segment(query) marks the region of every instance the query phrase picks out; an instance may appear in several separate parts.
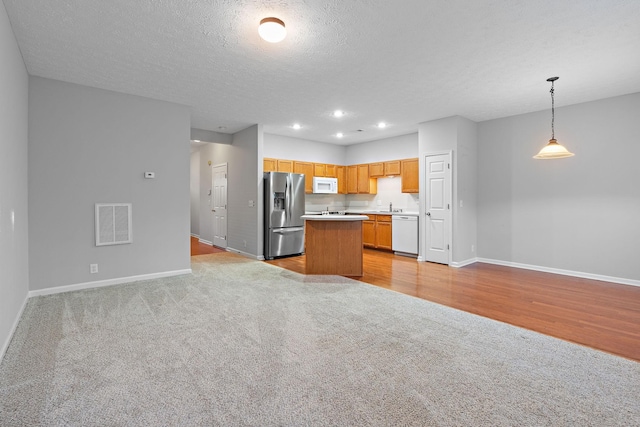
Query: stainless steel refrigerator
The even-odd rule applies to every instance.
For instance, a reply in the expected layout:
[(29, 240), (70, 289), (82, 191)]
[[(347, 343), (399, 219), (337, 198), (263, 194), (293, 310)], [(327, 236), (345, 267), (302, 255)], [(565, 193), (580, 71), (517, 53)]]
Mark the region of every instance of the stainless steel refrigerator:
[(264, 249), (265, 259), (272, 259), (276, 257), (302, 254), (304, 250), (304, 221), (301, 217), (305, 210), (305, 174), (300, 174), (277, 172), (266, 172), (264, 176), (264, 186), (265, 202), (264, 206), (265, 218), (265, 228)]

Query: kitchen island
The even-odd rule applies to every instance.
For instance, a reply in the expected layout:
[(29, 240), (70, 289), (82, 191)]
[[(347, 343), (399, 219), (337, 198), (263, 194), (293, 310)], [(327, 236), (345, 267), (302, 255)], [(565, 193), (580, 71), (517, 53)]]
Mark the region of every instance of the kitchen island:
[(303, 215), (306, 229), (305, 238), (306, 268), (306, 274), (331, 274), (347, 276), (362, 276), (363, 268), (362, 221), (368, 220), (368, 216), (364, 215)]

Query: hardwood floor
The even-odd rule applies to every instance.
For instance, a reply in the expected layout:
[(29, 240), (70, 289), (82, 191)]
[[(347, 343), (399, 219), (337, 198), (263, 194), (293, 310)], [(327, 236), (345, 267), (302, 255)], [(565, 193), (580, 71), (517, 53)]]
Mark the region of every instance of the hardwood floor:
[(198, 238), (192, 236), (190, 241), (191, 245), (191, 256), (210, 254), (220, 252), (225, 252), (225, 250), (220, 248), (199, 242)]
[[(481, 263), (477, 263), (461, 268), (453, 268), (438, 264), (418, 262), (414, 259), (376, 250), (364, 249), (364, 275), (354, 279), (497, 320), (638, 361), (640, 361), (640, 287), (624, 285)], [(305, 273), (305, 255), (296, 257), (282, 258), (266, 262), (300, 273)]]

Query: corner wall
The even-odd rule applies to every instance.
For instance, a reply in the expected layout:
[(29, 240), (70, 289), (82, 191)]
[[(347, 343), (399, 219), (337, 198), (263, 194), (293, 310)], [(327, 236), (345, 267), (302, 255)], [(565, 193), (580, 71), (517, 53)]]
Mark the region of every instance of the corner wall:
[(575, 272), (584, 277), (589, 275), (640, 281), (640, 184), (640, 145), (639, 141), (640, 129), (640, 93), (564, 107), (556, 108), (555, 134), (559, 142), (575, 153), (575, 157), (556, 160), (537, 160), (531, 159), (550, 139), (550, 111), (542, 111), (483, 122), (478, 125), (479, 154), (478, 229), (478, 254), (482, 259)]
[[(187, 107), (175, 104), (31, 76), (29, 91), (29, 221), (30, 291), (142, 276), (179, 273), (190, 270), (189, 159), (190, 112)], [(132, 203), (133, 244), (95, 247), (94, 203)], [(144, 171), (155, 171), (155, 179), (144, 179)], [(98, 274), (90, 274), (89, 264), (98, 264)]]
[[(263, 225), (262, 178), (263, 174), (262, 155), (263, 138), (261, 125), (254, 125), (233, 135), (231, 144), (212, 141), (199, 147), (200, 161), (200, 203), (199, 228), (201, 240), (211, 243), (213, 239), (213, 219), (211, 211), (211, 203), (212, 167), (227, 163), (227, 190), (228, 194), (227, 223), (227, 249), (236, 252), (259, 259), (263, 254)], [(253, 206), (249, 206), (249, 201), (253, 201)]]
[(4, 3), (0, 1), (0, 194), (0, 361), (4, 355), (27, 298), (29, 288), (28, 229), (28, 75), (5, 9)]

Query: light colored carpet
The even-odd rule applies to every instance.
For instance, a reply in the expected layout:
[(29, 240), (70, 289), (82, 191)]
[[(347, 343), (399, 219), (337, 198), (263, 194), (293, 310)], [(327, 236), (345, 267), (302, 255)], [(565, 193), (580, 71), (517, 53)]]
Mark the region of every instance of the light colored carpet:
[(0, 368), (0, 426), (41, 425), (316, 426), (640, 426), (640, 364), (628, 360), (352, 280), (333, 276), (304, 276), (230, 253), (193, 257), (193, 275), (31, 298)]

